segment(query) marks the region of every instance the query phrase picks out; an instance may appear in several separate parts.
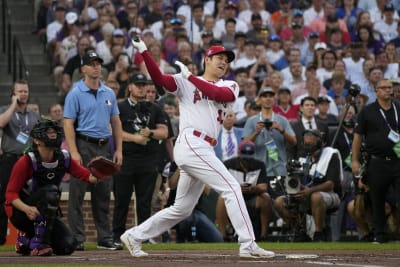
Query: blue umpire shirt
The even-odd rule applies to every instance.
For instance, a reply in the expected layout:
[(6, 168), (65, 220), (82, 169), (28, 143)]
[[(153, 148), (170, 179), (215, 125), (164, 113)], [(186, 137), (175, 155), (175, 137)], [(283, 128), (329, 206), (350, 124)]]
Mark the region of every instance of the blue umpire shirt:
[(115, 94), (113, 90), (106, 86), (101, 81), (96, 96), (91, 92), (89, 87), (85, 84), (83, 80), (76, 82), (71, 90), (66, 97), (64, 109), (64, 117), (78, 121), (76, 132), (95, 138), (105, 138), (111, 136), (112, 134), (110, 127), (110, 120), (112, 116), (119, 115), (119, 111)]

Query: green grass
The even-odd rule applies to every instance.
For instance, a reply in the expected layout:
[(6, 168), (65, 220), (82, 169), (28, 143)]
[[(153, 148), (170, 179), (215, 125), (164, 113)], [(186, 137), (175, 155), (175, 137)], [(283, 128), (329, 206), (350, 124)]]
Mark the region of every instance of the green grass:
[[(395, 243), (377, 244), (357, 242), (335, 242), (315, 243), (313, 242), (305, 243), (275, 242), (258, 243), (261, 247), (272, 250), (390, 250), (400, 250), (400, 243)], [(234, 250), (239, 248), (239, 245), (235, 243), (167, 243), (160, 243), (158, 244), (143, 244), (143, 249), (146, 250)], [(96, 243), (85, 243), (85, 250), (96, 250)], [(0, 246), (0, 252), (5, 251), (14, 251), (14, 246)]]

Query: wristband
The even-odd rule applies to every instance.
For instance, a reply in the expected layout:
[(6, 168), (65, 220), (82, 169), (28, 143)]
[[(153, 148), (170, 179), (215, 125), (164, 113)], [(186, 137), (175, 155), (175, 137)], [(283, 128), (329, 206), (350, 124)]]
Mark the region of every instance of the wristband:
[(149, 137), (153, 137), (154, 136), (154, 132), (152, 131), (150, 131)]

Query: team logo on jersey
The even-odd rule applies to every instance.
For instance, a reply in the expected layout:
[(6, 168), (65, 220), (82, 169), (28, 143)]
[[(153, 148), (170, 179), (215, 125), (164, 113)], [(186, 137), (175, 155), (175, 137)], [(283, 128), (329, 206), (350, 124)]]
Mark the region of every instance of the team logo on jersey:
[(196, 102), (201, 100), (201, 96), (199, 90), (196, 88), (194, 92), (193, 103), (195, 104)]

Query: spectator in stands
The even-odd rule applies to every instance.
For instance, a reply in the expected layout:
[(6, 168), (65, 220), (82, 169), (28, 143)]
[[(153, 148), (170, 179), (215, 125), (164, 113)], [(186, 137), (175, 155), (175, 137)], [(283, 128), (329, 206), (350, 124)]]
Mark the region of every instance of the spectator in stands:
[(363, 78), (363, 68), (362, 66), (365, 59), (362, 55), (362, 44), (359, 42), (355, 42), (350, 44), (351, 52), (351, 57), (347, 57), (343, 58), (344, 64), (345, 62), (347, 73), (346, 71), (347, 77), (352, 83), (361, 84), (362, 84)]
[(345, 106), (345, 105), (347, 101), (346, 101), (348, 94), (348, 89), (351, 87), (346, 87), (345, 85), (346, 81), (344, 72), (335, 71), (332, 76), (331, 81), (331, 86), (328, 90), (327, 95), (331, 97), (334, 100), (340, 114), (341, 109)]
[(234, 111), (230, 110), (227, 114), (223, 122), (223, 126), (219, 134), (217, 139), (218, 143), (214, 148), (216, 155), (221, 161), (225, 161), (232, 158), (236, 157), (238, 154), (238, 148), (242, 138), (242, 128), (233, 127), (236, 121), (236, 117)]
[[(334, 68), (334, 72), (340, 72), (344, 74), (345, 74), (345, 88), (349, 88), (351, 84), (350, 80), (346, 79), (346, 67), (344, 61), (341, 59), (337, 59), (339, 60), (336, 60)], [(327, 79), (323, 84), (323, 87), (330, 89), (332, 85), (332, 77), (331, 79)], [(333, 96), (331, 95), (330, 95), (331, 97)]]
[(254, 142), (256, 146), (256, 158), (264, 162), (267, 168), (267, 177), (280, 175), (284, 176), (287, 174), (286, 167), (287, 158), (286, 149), (287, 144), (296, 145), (296, 138), (292, 128), (286, 118), (273, 112), (273, 108), (275, 100), (275, 93), (271, 88), (267, 87), (260, 90), (258, 96), (261, 107), (261, 112), (258, 114), (248, 119), (244, 127), (243, 134), (243, 139)]
[[(292, 91), (297, 87), (301, 85), (305, 82), (305, 79), (303, 78), (305, 70), (305, 69), (302, 64), (298, 61), (292, 61), (294, 62), (290, 62), (289, 69), (289, 74), (286, 74), (286, 78), (283, 77), (284, 83), (283, 81), (283, 86), (287, 87)], [(285, 74), (284, 70), (286, 69), (282, 70), (282, 74)]]
[(293, 121), (297, 121), (299, 117), (299, 109), (300, 105), (293, 105), (292, 103), (291, 96), (291, 92), (289, 88), (285, 87), (281, 87), (278, 92), (277, 95), (278, 95), (276, 104), (274, 105), (273, 110), (276, 113), (286, 118), (289, 122)]
[(284, 52), (281, 48), (282, 44), (282, 42), (279, 36), (274, 34), (273, 34), (269, 36), (268, 41), (268, 48), (266, 54), (268, 62), (273, 65), (281, 58), (284, 56)]
[[(285, 82), (289, 82), (285, 80), (291, 80), (293, 79), (293, 75), (290, 68), (291, 63), (296, 62), (302, 63), (301, 60), (301, 53), (300, 49), (296, 47), (292, 47), (289, 52), (289, 55), (287, 56), (287, 60), (289, 64), (289, 65), (281, 70), (282, 75), (283, 77), (283, 81)], [(305, 71), (302, 67), (301, 70), (301, 74), (303, 80), (304, 78), (304, 71)]]
[(336, 16), (338, 19), (342, 19), (346, 24), (348, 31), (351, 32), (353, 31), (356, 23), (357, 17), (357, 15), (363, 10), (358, 7), (357, 6), (357, 1), (351, 0), (345, 0), (340, 2), (343, 2), (338, 4), (340, 5), (336, 7)]
[(291, 123), (291, 125), (294, 131), (296, 138), (299, 141), (294, 145), (290, 145), (288, 148), (288, 159), (294, 159), (305, 158), (306, 154), (304, 149), (303, 138), (303, 132), (306, 130), (318, 130), (322, 136), (322, 140), (323, 144), (330, 144), (329, 132), (328, 125), (322, 122), (318, 121), (315, 117), (315, 113), (317, 106), (317, 100), (310, 96), (305, 96), (301, 101), (300, 108), (301, 114), (299, 120)]
[(244, 48), (244, 52), (242, 57), (236, 60), (234, 64), (233, 65), (233, 69), (236, 69), (242, 67), (246, 68), (250, 68), (253, 64), (255, 64), (257, 60), (255, 50), (255, 46), (256, 42), (254, 40), (248, 39), (245, 41)]
[[(251, 15), (257, 13), (261, 15), (262, 19), (262, 24), (265, 25), (271, 25), (271, 17), (270, 13), (266, 10), (264, 1), (250, 0), (248, 2), (249, 4), (249, 8), (244, 9), (240, 11), (238, 17), (240, 20), (245, 22), (250, 29), (251, 27)], [(248, 32), (243, 29), (242, 30), (244, 32)]]
[(293, 34), (292, 23), (299, 24), (297, 25), (302, 25), (302, 34), (304, 37), (308, 37), (310, 32), (313, 30), (308, 26), (304, 24), (304, 22), (303, 11), (298, 9), (293, 9), (291, 19), (291, 23), (287, 24), (281, 31), (279, 35), (283, 40), (289, 39), (293, 38)]
[(89, 37), (88, 37), (84, 35), (79, 38), (76, 45), (77, 49), (77, 54), (73, 57), (68, 60), (63, 70), (63, 79), (60, 89), (59, 87), (59, 92), (60, 96), (65, 96), (68, 92), (70, 89), (72, 85), (72, 77), (75, 69), (79, 68), (81, 64), (81, 60), (87, 48), (89, 48), (91, 44)]
[(324, 2), (326, 1), (320, 0), (312, 0), (311, 2), (311, 6), (307, 9), (305, 10), (303, 15), (304, 19), (304, 25), (309, 26), (310, 26), (313, 21), (318, 18), (320, 18), (324, 16)]
[[(302, 135), (302, 139), (306, 153), (310, 160), (309, 166), (307, 168), (308, 172), (306, 173), (307, 181), (300, 185), (300, 191), (294, 194), (294, 198), (301, 202), (303, 206), (306, 205), (306, 211), (312, 215), (315, 225), (315, 231), (313, 237), (313, 241), (319, 242), (328, 240), (327, 233), (326, 216), (339, 207), (340, 202), (341, 188), (340, 183), (343, 177), (341, 156), (339, 151), (331, 147), (324, 147), (322, 134), (317, 130), (312, 130), (306, 129)], [(287, 222), (290, 220), (288, 211), (288, 207), (285, 200), (286, 196), (279, 196), (275, 201), (275, 207), (282, 219)]]
[[(339, 27), (343, 32), (348, 34), (348, 30), (345, 21), (342, 20), (337, 18), (335, 14), (336, 12), (336, 5), (335, 1), (329, 0), (325, 0), (327, 1), (319, 1), (324, 3), (323, 6), (323, 16), (321, 16), (315, 19), (309, 24), (310, 28), (314, 31), (316, 31), (322, 36), (323, 34), (326, 38), (325, 32), (329, 23), (335, 23), (337, 22)], [(326, 41), (326, 39), (321, 39), (322, 41)], [(347, 42), (350, 41), (348, 38)]]
[(13, 85), (10, 91), (10, 105), (0, 107), (0, 127), (3, 131), (1, 142), (1, 148), (3, 153), (0, 156), (0, 245), (4, 245), (6, 241), (8, 220), (4, 208), (6, 189), (13, 166), (22, 154), (27, 146), (31, 144), (30, 131), (40, 118), (39, 114), (27, 108), (29, 97), (29, 89), (27, 81), (23, 80), (17, 80)]
[(397, 61), (395, 64), (389, 64), (388, 56), (386, 52), (383, 49), (375, 55), (375, 66), (380, 67), (383, 72), (383, 74), (384, 78), (391, 79), (391, 80), (396, 79), (398, 78), (399, 66)]
[(218, 36), (222, 36), (223, 33), (225, 33), (225, 24), (227, 20), (231, 18), (232, 19), (236, 20), (235, 31), (238, 32), (242, 32), (247, 33), (249, 29), (250, 21), (250, 16), (249, 14), (248, 20), (242, 19), (236, 15), (238, 11), (237, 6), (233, 1), (227, 1), (223, 10), (223, 17), (219, 19), (217, 19), (214, 29), (216, 39)]
[(120, 172), (115, 175), (113, 189), (115, 199), (113, 221), (112, 225), (113, 231), (114, 242), (120, 243), (119, 237), (125, 232), (126, 220), (133, 190), (135, 190), (136, 198), (136, 207), (138, 222), (139, 224), (149, 218), (151, 213), (151, 201), (158, 173), (157, 165), (159, 160), (158, 154), (160, 150), (159, 142), (168, 137), (168, 130), (164, 114), (159, 106), (153, 103), (145, 101), (147, 92), (146, 85), (148, 82), (146, 76), (141, 73), (135, 73), (129, 80), (127, 95), (127, 99), (119, 104), (120, 115), (123, 131), (123, 154), (124, 158)]
[[(384, 0), (376, 0), (376, 5), (373, 7), (367, 10), (369, 13), (371, 22), (375, 25), (379, 22), (385, 20), (386, 14), (385, 8), (390, 10), (394, 9), (393, 4), (388, 1)], [(397, 12), (394, 12), (393, 17), (393, 19), (397, 21), (399, 20), (399, 16)]]
[[(246, 33), (242, 32), (236, 32), (235, 37), (235, 44), (236, 48), (232, 51), (235, 53), (235, 58), (236, 60), (244, 56), (244, 45), (247, 37)], [(216, 38), (215, 35), (214, 38)]]
[[(256, 145), (252, 142), (246, 140), (240, 143), (238, 149), (238, 156), (232, 158), (223, 162), (224, 164), (240, 184), (242, 193), (245, 200), (246, 206), (249, 212), (255, 233), (256, 240), (260, 240), (265, 241), (268, 234), (268, 228), (272, 213), (272, 200), (267, 192), (268, 188), (268, 179), (266, 173), (266, 168), (263, 161), (255, 158), (256, 150)], [(228, 217), (223, 199), (219, 195), (216, 208), (216, 218), (215, 222), (220, 232), (226, 241), (228, 237), (226, 232), (228, 223)]]
[(333, 78), (332, 77), (332, 75), (334, 71), (334, 67), (337, 59), (337, 56), (335, 52), (331, 50), (327, 50), (323, 52), (321, 57), (322, 65), (317, 69), (316, 74), (322, 85), (327, 79)]
[(293, 14), (292, 13), (292, 4), (291, 0), (280, 0), (278, 1), (279, 3), (280, 9), (272, 14), (271, 17), (271, 24), (272, 26), (275, 30), (276, 34), (280, 34), (282, 29), (289, 26), (292, 19)]
[(222, 33), (220, 40), (222, 41), (223, 46), (230, 50), (234, 48), (235, 44), (234, 43), (235, 30), (236, 20), (232, 18), (230, 18), (226, 20), (225, 25), (225, 31), (226, 32)]
[[(356, 32), (355, 41), (357, 42), (361, 42), (367, 50), (367, 51), (372, 57), (382, 49), (384, 42), (383, 40), (376, 39), (372, 26), (368, 25), (361, 25)], [(378, 37), (380, 36), (379, 34)]]
[[(105, 23), (110, 22), (114, 27), (115, 28), (119, 28), (119, 22), (116, 16), (116, 12), (114, 6), (110, 0), (101, 0), (96, 3), (96, 8), (95, 10), (97, 14), (90, 18), (89, 18), (87, 22), (89, 31), (92, 31), (90, 32), (101, 30), (102, 27)], [(100, 37), (95, 38), (97, 41), (101, 41)]]
[(143, 14), (144, 16), (144, 21), (146, 25), (151, 25), (156, 22), (160, 20), (162, 20), (162, 5), (163, 1), (161, 0), (151, 0), (148, 2), (148, 6), (149, 12), (145, 13), (140, 12), (140, 14)]
[(317, 105), (318, 113), (315, 118), (325, 123), (329, 126), (336, 126), (338, 123), (337, 116), (333, 115), (334, 114), (329, 113), (329, 105), (331, 102), (331, 100), (326, 96), (319, 96), (317, 99)]
[(304, 60), (305, 65), (308, 66), (308, 64), (313, 63), (317, 60), (316, 59), (315, 53), (316, 55), (315, 48), (317, 44), (318, 44), (320, 39), (319, 37), (319, 33), (311, 31), (308, 36), (308, 47), (304, 55), (302, 53), (302, 60)]
[(56, 44), (57, 40), (56, 37), (58, 31), (60, 31), (65, 21), (65, 7), (63, 6), (57, 6), (55, 10), (55, 20), (49, 24), (48, 24), (46, 28), (47, 46), (48, 52), (51, 57), (52, 61), (51, 62), (53, 66), (55, 64), (55, 60), (54, 56), (56, 49)]
[(111, 23), (106, 23), (101, 27), (101, 31), (103, 38), (103, 40), (97, 43), (96, 49), (96, 53), (97, 53), (104, 58), (104, 64), (108, 64), (112, 61), (111, 48), (111, 47), (113, 43), (114, 33), (118, 35), (119, 34), (121, 34), (121, 31), (116, 29), (115, 28)]
[(128, 0), (130, 1), (125, 1), (125, 3), (123, 3), (123, 7), (118, 10), (116, 14), (117, 17), (119, 22), (120, 28), (126, 32), (133, 27), (136, 27), (136, 20), (138, 16), (138, 6), (136, 2), (132, 0)]
[[(101, 65), (103, 61), (93, 50), (89, 50), (83, 55), (81, 63), (81, 71), (84, 78), (76, 83), (66, 97), (64, 113), (64, 127), (65, 137), (73, 159), (86, 166), (91, 158), (101, 155), (111, 159), (118, 165), (122, 165), (122, 130), (116, 98), (114, 92), (103, 84), (101, 80)], [(84, 223), (82, 215), (82, 202), (87, 189), (91, 192), (92, 209), (97, 232), (97, 247), (101, 249), (107, 249), (111, 250), (122, 249), (122, 247), (113, 244), (112, 235), (108, 219), (110, 195), (111, 180), (103, 181), (94, 186), (89, 187), (81, 181), (71, 177), (69, 191), (68, 216), (68, 221), (75, 238), (78, 243), (77, 250), (84, 250), (85, 232)], [(111, 157), (111, 143), (111, 134), (114, 142), (114, 155)]]
[(118, 101), (122, 100), (126, 98), (126, 93), (129, 79), (132, 73), (130, 67), (132, 64), (131, 60), (127, 53), (123, 52), (117, 56), (114, 70), (110, 71), (108, 76), (107, 79), (114, 80), (118, 81), (119, 87), (119, 91), (117, 97)]
[(368, 85), (363, 87), (361, 87), (361, 93), (367, 96), (368, 96), (368, 100), (367, 104), (374, 103), (377, 98), (376, 91), (377, 82), (383, 79), (383, 73), (381, 69), (381, 68), (374, 66), (369, 69), (368, 76)]
[(242, 95), (238, 97), (234, 104), (233, 109), (235, 116), (237, 120), (240, 120), (246, 117), (246, 113), (244, 109), (244, 103), (248, 100), (253, 100), (257, 97), (257, 93), (258, 89), (256, 81), (252, 78), (248, 78), (242, 88)]
[(255, 79), (257, 86), (259, 89), (261, 85), (266, 76), (273, 71), (272, 65), (270, 63), (267, 58), (266, 53), (265, 45), (264, 44), (260, 42), (256, 42), (255, 49), (255, 54), (257, 59), (255, 63), (251, 66), (249, 74)]
[(275, 93), (275, 96), (277, 96), (279, 90), (282, 86), (283, 82), (283, 78), (281, 72), (275, 70), (275, 71), (270, 72), (268, 75), (269, 83), (269, 88), (270, 86)]
[(327, 46), (330, 50), (334, 51), (337, 57), (340, 58), (345, 51), (347, 47), (347, 44), (343, 42), (343, 33), (340, 28), (333, 28), (332, 30), (331, 28), (327, 37)]
[(53, 103), (55, 104), (50, 105), (48, 112), (49, 119), (57, 122), (59, 126), (63, 127), (63, 107), (62, 105), (58, 103)]
[(311, 77), (310, 86), (306, 86), (307, 92), (304, 94), (300, 95), (296, 97), (293, 101), (294, 104), (300, 104), (302, 99), (307, 96), (310, 96), (317, 100), (319, 96), (325, 96), (330, 100), (329, 107), (329, 113), (334, 114), (332, 115), (338, 116), (338, 110), (336, 105), (331, 97), (327, 96), (326, 90), (323, 92), (321, 92), (321, 88), (323, 88), (319, 80), (315, 77)]
[(303, 64), (305, 62), (305, 58), (304, 55), (306, 55), (309, 44), (306, 37), (308, 35), (304, 35), (304, 27), (303, 23), (296, 22), (292, 22), (290, 25), (293, 33), (293, 38), (292, 36), (293, 44), (294, 48), (296, 48), (300, 50), (301, 58), (300, 56), (300, 60)]

